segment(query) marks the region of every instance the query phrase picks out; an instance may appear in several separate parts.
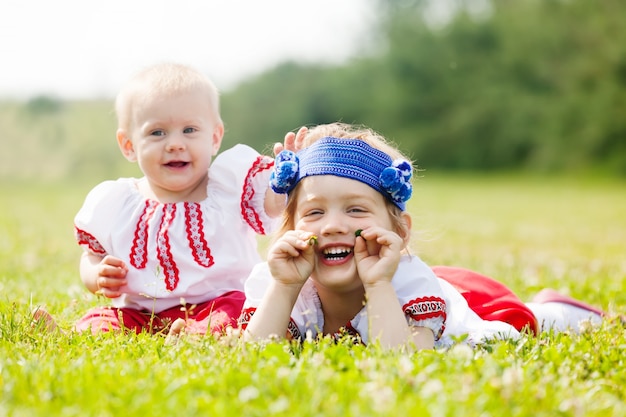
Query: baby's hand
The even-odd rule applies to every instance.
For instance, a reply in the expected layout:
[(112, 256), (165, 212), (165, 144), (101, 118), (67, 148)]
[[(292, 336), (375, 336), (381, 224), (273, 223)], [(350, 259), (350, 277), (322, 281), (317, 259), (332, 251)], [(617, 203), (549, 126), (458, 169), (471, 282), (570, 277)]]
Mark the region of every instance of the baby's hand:
[(380, 227), (372, 227), (367, 229), (358, 231), (355, 238), (354, 255), (358, 271), (360, 278), (365, 286), (372, 285), (384, 281), (390, 282), (397, 270), (401, 255), (401, 252), (404, 247), (404, 242), (400, 236), (394, 232)]
[(108, 298), (115, 298), (123, 294), (120, 289), (127, 284), (126, 276), (129, 269), (121, 259), (108, 255), (101, 260), (101, 261), (98, 267), (98, 275), (96, 279), (96, 284), (98, 289), (96, 292), (97, 295), (102, 295)]
[(301, 127), (297, 133), (292, 132), (288, 132), (285, 136), (284, 140), (284, 144), (278, 142), (274, 144), (273, 151), (275, 156), (279, 154), (283, 150), (289, 150), (295, 152), (300, 151), (303, 147), (303, 142), (306, 135), (308, 131), (308, 127)]
[(315, 254), (314, 247), (316, 240), (312, 233), (299, 231), (290, 231), (286, 233), (273, 245), (268, 254), (268, 263), (271, 273), (275, 280), (288, 285), (297, 284), (301, 285), (308, 279), (314, 269), (315, 261)]

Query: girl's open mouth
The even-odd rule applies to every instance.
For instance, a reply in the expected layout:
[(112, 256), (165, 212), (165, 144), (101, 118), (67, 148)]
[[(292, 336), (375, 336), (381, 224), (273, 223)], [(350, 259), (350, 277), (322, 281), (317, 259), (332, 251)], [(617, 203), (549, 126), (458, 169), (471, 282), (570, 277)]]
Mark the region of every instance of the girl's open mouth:
[(341, 260), (349, 256), (352, 252), (352, 248), (348, 247), (334, 247), (330, 248), (323, 249), (323, 254), (324, 258), (328, 260), (335, 261)]

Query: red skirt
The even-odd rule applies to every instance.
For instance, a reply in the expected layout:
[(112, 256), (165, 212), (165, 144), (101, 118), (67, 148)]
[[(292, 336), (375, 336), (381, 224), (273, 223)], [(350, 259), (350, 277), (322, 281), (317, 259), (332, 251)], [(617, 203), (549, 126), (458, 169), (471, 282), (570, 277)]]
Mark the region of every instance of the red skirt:
[(186, 320), (185, 333), (190, 334), (196, 334), (203, 335), (209, 332), (215, 334), (223, 334), (228, 327), (237, 328), (237, 321), (240, 315), (245, 299), (244, 293), (240, 291), (232, 291), (216, 298), (193, 306), (189, 305), (184, 306), (180, 305), (157, 313), (129, 308), (97, 307), (90, 310), (75, 324), (76, 331), (90, 331), (94, 334), (101, 332), (123, 330), (127, 331), (157, 333), (167, 333), (169, 327), (176, 319), (181, 318)]
[(537, 319), (529, 308), (505, 285), (491, 278), (464, 268), (444, 266), (435, 266), (431, 268), (438, 277), (447, 281), (461, 293), (468, 303), (469, 307), (483, 319), (491, 321), (496, 320), (508, 323), (520, 331), (530, 331), (536, 335), (539, 329)]

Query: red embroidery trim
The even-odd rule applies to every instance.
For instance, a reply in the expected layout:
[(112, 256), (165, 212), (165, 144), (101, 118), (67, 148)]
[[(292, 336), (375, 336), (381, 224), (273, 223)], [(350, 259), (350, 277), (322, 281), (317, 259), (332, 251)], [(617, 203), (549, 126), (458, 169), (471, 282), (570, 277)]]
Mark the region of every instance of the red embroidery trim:
[(148, 224), (154, 213), (158, 204), (156, 201), (146, 200), (144, 209), (138, 220), (136, 227), (132, 246), (130, 256), (129, 255), (131, 265), (138, 269), (142, 269), (146, 267), (147, 259), (148, 231)]
[(446, 303), (442, 298), (433, 296), (429, 297), (423, 297), (412, 300), (406, 303), (403, 307), (404, 313), (416, 321), (425, 320), (430, 318), (443, 317), (445, 324), (446, 316)]
[(96, 254), (101, 255), (105, 255), (106, 251), (102, 245), (98, 241), (94, 236), (83, 230), (75, 226), (75, 238), (80, 246), (86, 245), (90, 251)]
[(214, 261), (204, 235), (203, 228), (203, 222), (201, 208), (200, 204), (196, 203), (186, 203), (184, 204), (185, 210), (185, 221), (187, 234), (187, 238), (189, 242), (189, 246), (192, 251), (193, 257), (198, 264), (205, 267), (209, 267), (214, 264)]
[(295, 322), (290, 317), (290, 319), (287, 330), (287, 339), (292, 340), (304, 341), (303, 340), (303, 336), (299, 330)]
[(250, 319), (253, 315), (256, 310), (256, 308), (250, 307), (252, 308), (243, 309), (240, 316), (238, 320), (239, 327), (244, 331), (247, 327), (250, 321)]
[[(238, 320), (239, 327), (244, 331), (247, 327), (251, 318), (256, 311), (256, 307), (250, 307), (243, 310)], [(303, 340), (302, 335), (299, 330), (295, 322), (290, 318), (286, 334), (287, 339), (291, 340), (295, 339), (301, 341)]]
[(421, 297), (408, 302), (403, 307), (404, 313), (417, 322), (432, 318), (443, 317), (443, 322), (441, 328), (437, 334), (435, 334), (435, 340), (439, 340), (441, 337), (445, 329), (447, 316), (446, 311), (446, 301), (439, 297), (429, 296), (431, 297)]
[(173, 291), (176, 288), (179, 281), (179, 271), (172, 256), (168, 233), (168, 229), (175, 217), (176, 208), (176, 204), (165, 204), (163, 208), (163, 215), (159, 229), (157, 239), (157, 256), (163, 269), (164, 279), (166, 287), (169, 291)]
[(264, 235), (265, 231), (259, 217), (259, 215), (250, 204), (255, 193), (255, 191), (252, 186), (252, 179), (262, 171), (273, 168), (274, 162), (271, 158), (263, 156), (258, 156), (254, 163), (248, 172), (244, 182), (241, 199), (241, 212), (244, 219), (253, 229), (258, 234)]

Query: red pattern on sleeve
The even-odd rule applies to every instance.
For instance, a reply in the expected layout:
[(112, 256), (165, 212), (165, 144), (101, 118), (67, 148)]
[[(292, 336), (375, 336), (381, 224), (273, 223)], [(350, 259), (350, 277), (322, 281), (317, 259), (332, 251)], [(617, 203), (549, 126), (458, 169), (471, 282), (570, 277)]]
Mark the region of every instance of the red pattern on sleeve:
[(189, 242), (189, 246), (196, 262), (200, 265), (208, 268), (214, 264), (214, 260), (211, 254), (210, 249), (204, 235), (202, 213), (200, 203), (193, 203), (185, 202), (185, 222), (187, 234), (187, 238)]
[(75, 237), (79, 245), (83, 246), (87, 246), (89, 250), (95, 254), (100, 255), (106, 255), (106, 251), (102, 245), (98, 241), (94, 236), (83, 230), (75, 226)]
[(274, 162), (271, 158), (263, 156), (258, 156), (249, 171), (244, 181), (240, 204), (242, 216), (257, 234), (265, 235), (266, 234), (258, 214), (250, 204), (255, 193), (255, 191), (252, 186), (252, 179), (261, 172), (273, 168)]
[[(243, 310), (238, 320), (238, 323), (241, 330), (245, 330), (249, 323), (251, 318), (256, 311), (256, 307), (250, 307)], [(293, 319), (290, 318), (286, 334), (286, 338), (289, 340), (296, 340), (303, 341), (302, 335)]]
[(439, 317), (443, 317), (445, 324), (446, 314), (446, 305), (445, 300), (439, 297), (432, 296), (430, 297), (423, 297), (417, 298), (408, 302), (402, 307), (405, 314), (413, 319), (413, 320), (418, 321)]

